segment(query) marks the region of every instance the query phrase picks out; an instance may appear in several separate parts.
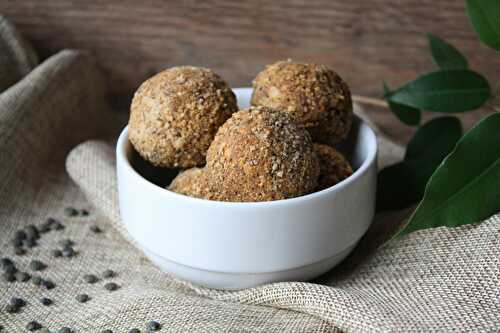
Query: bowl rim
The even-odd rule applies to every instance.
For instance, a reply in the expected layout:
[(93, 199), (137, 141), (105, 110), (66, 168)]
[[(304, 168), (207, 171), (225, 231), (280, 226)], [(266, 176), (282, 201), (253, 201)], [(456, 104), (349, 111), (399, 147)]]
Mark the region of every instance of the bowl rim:
[(297, 197), (270, 201), (250, 202), (233, 202), (219, 201), (197, 198), (188, 196), (174, 192), (153, 183), (146, 179), (133, 168), (127, 156), (127, 150), (132, 149), (132, 145), (128, 139), (128, 124), (122, 131), (118, 139), (116, 147), (117, 166), (122, 165), (125, 172), (148, 189), (172, 200), (184, 200), (190, 202), (195, 205), (204, 205), (217, 207), (238, 208), (278, 207), (302, 203), (330, 194), (331, 192), (338, 191), (348, 186), (359, 178), (368, 171), (371, 165), (376, 162), (378, 147), (376, 136), (373, 130), (367, 123), (360, 119), (359, 128), (366, 127), (371, 138), (369, 147), (368, 155), (351, 176), (332, 186), (325, 189), (307, 194)]

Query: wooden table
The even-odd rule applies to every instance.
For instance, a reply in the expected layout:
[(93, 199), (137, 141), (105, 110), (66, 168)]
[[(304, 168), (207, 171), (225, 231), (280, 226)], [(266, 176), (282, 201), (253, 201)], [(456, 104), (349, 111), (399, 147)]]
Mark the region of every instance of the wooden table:
[[(143, 80), (165, 67), (186, 64), (210, 67), (220, 74), (233, 86), (248, 86), (253, 78), (266, 64), (285, 58), (329, 64), (346, 79), (355, 94), (375, 97), (381, 95), (382, 80), (386, 81), (393, 87), (435, 68), (428, 52), (425, 32), (431, 32), (451, 42), (467, 55), (473, 68), (483, 73), (494, 83), (500, 81), (500, 55), (480, 44), (468, 21), (463, 0), (349, 0), (285, 1), (158, 1), (117, 0), (57, 1), (18, 0), (0, 2), (0, 12), (17, 25), (34, 44), (42, 56), (46, 57), (63, 48), (77, 48), (91, 50), (108, 78), (115, 103), (126, 108), (135, 89)], [(401, 124), (386, 110), (369, 108), (369, 112), (386, 131), (402, 141), (406, 141), (413, 130)], [(466, 114), (464, 121), (468, 127), (485, 111)]]

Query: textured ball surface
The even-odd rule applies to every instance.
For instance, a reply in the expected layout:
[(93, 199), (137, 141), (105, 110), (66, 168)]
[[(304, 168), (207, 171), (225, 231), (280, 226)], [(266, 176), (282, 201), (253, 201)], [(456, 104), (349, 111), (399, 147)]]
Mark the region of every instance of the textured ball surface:
[(314, 152), (310, 136), (306, 131), (295, 124), (287, 113), (264, 107), (252, 107), (236, 113), (220, 128), (207, 153), (207, 163), (208, 179), (211, 185), (219, 190), (220, 200), (229, 201), (242, 201), (247, 202), (276, 200), (296, 197), (310, 192), (316, 187), (319, 174), (319, 162)]
[(351, 93), (347, 85), (337, 73), (323, 65), (300, 63), (289, 61), (280, 61), (271, 65), (267, 66), (265, 70), (259, 73), (253, 82), (253, 92), (251, 100), (251, 105), (258, 105), (283, 110), (290, 114), (295, 121), (309, 131), (315, 142), (328, 143), (337, 143), (346, 137), (351, 127), (353, 117)]
[(129, 125), (129, 139), (140, 155), (154, 165), (162, 167), (178, 167), (185, 168), (204, 165), (206, 152), (217, 130), (237, 109), (236, 99), (234, 94), (225, 82), (215, 73), (209, 69), (193, 67), (174, 67), (161, 72), (144, 82), (135, 93), (131, 106)]
[(205, 199), (216, 199), (216, 193), (211, 192), (208, 182), (207, 173), (204, 168), (193, 168), (182, 171), (178, 174), (171, 183), (168, 188), (171, 191), (181, 194), (193, 197)]
[(351, 166), (344, 156), (337, 150), (327, 145), (319, 144), (314, 144), (314, 150), (319, 158), (320, 168), (320, 173), (317, 190), (325, 189), (334, 185), (352, 175), (353, 171)]

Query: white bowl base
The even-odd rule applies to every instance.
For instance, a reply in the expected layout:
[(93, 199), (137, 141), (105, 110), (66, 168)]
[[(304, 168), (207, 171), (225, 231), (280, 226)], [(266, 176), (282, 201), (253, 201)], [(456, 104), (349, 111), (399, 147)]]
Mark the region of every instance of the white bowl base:
[(253, 287), (264, 284), (283, 281), (307, 281), (320, 276), (330, 270), (344, 259), (350, 254), (357, 244), (357, 242), (344, 250), (331, 257), (315, 263), (292, 269), (280, 271), (264, 273), (228, 273), (212, 271), (194, 268), (171, 261), (155, 254), (143, 248), (142, 249), (146, 256), (163, 271), (170, 273), (180, 278), (198, 285), (211, 288), (227, 290), (235, 290)]

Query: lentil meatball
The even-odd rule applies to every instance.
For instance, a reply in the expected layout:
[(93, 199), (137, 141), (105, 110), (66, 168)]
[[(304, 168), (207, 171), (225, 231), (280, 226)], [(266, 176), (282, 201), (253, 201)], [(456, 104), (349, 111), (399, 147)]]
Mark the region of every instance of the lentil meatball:
[(319, 162), (313, 150), (312, 141), (309, 134), (303, 129), (296, 125), (287, 113), (265, 107), (252, 107), (233, 114), (218, 131), (207, 153), (207, 164), (208, 180), (212, 187), (217, 189), (219, 196), (219, 200), (245, 202), (279, 200), (299, 196), (310, 192), (316, 187), (319, 174)]
[(185, 168), (204, 165), (206, 152), (217, 130), (237, 109), (236, 99), (234, 94), (225, 82), (215, 73), (209, 69), (193, 67), (173, 67), (157, 74), (143, 83), (135, 93), (131, 106), (129, 125), (129, 139), (140, 155), (154, 165), (162, 167), (178, 167)]
[(280, 61), (271, 65), (267, 66), (265, 70), (259, 73), (253, 82), (253, 92), (250, 104), (276, 108), (288, 112), (298, 124), (305, 127), (311, 134), (315, 142), (332, 144), (340, 141), (346, 137), (351, 127), (353, 117), (351, 93), (347, 85), (337, 73), (325, 66), (321, 65), (294, 62), (289, 61)]
[(181, 194), (193, 197), (207, 199), (213, 199), (217, 196), (210, 189), (208, 184), (207, 173), (204, 168), (192, 168), (180, 172), (174, 179), (171, 183), (168, 188), (171, 191)]
[(351, 165), (341, 153), (335, 149), (327, 145), (319, 144), (314, 143), (313, 147), (319, 159), (320, 167), (320, 173), (317, 190), (323, 190), (336, 184), (349, 176), (353, 173)]

